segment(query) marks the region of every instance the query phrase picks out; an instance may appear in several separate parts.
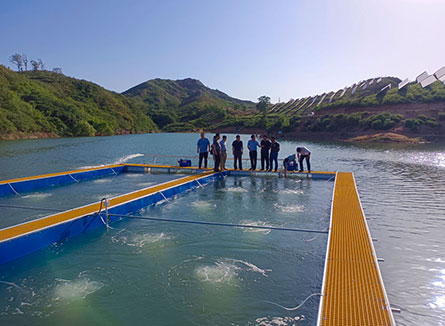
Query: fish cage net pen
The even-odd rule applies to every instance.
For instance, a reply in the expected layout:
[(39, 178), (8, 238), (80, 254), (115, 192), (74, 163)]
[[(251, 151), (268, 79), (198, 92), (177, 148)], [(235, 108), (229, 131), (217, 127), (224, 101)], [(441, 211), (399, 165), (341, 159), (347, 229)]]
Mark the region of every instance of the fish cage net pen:
[[(328, 234), (330, 230), (324, 230), (308, 229), (298, 228), (278, 227), (268, 226), (254, 225), (240, 224), (224, 223), (201, 221), (177, 219), (162, 218), (142, 216), (129, 215), (117, 214), (110, 214), (104, 204), (107, 200), (103, 198), (100, 203), (100, 207), (98, 211), (93, 213), (99, 216), (104, 224), (108, 228), (112, 229), (108, 222), (108, 217), (112, 216), (117, 217), (145, 220), (164, 222), (169, 222), (189, 224), (220, 226), (240, 228), (247, 228), (269, 230), (300, 232), (314, 233), (321, 234)], [(13, 208), (27, 209), (34, 210), (41, 210), (59, 212), (67, 211), (65, 210), (39, 207), (35, 207), (14, 205), (6, 205), (0, 204), (0, 207)], [(101, 213), (103, 207), (105, 207), (107, 219), (107, 222), (103, 220)], [(315, 238), (309, 240), (311, 241), (315, 239)]]
[(270, 226), (253, 225), (241, 224), (223, 223), (213, 222), (201, 221), (178, 219), (162, 218), (142, 216), (129, 215), (117, 214), (108, 214), (111, 216), (127, 218), (145, 220), (165, 222), (169, 222), (189, 224), (209, 225), (216, 226), (220, 226), (240, 228), (250, 228), (268, 230), (286, 231), (301, 232), (315, 233), (324, 234), (328, 234), (328, 230), (305, 229), (299, 228), (276, 227)]

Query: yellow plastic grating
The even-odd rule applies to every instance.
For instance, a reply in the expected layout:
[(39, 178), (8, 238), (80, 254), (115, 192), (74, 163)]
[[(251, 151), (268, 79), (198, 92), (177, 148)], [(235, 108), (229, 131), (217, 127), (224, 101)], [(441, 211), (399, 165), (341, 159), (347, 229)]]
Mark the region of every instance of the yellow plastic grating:
[(324, 279), (324, 287), (319, 325), (393, 325), (394, 323), (379, 270), (377, 260), (361, 206), (352, 173), (339, 173), (336, 178), (332, 208), (332, 215), (329, 246)]

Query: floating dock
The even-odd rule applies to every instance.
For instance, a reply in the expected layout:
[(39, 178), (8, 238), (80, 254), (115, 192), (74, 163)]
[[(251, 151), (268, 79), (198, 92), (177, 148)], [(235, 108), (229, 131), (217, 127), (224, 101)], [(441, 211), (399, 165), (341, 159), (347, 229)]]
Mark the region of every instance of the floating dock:
[[(146, 172), (144, 173), (159, 171), (170, 173), (178, 172), (181, 173), (195, 173), (205, 171), (213, 171), (213, 169), (209, 168), (185, 167), (164, 165), (146, 164), (125, 164), (125, 172)], [(240, 170), (228, 169), (224, 172), (231, 176), (261, 176), (265, 177), (269, 176), (278, 177), (283, 177), (285, 173), (281, 170), (276, 171), (247, 170), (249, 169)], [(334, 180), (336, 172), (322, 171), (313, 171), (309, 172), (305, 171), (301, 172), (295, 171), (288, 171), (286, 177), (293, 177)]]
[[(120, 164), (116, 165), (110, 165), (93, 168), (69, 171), (21, 178), (0, 181), (0, 197), (28, 192), (48, 187), (76, 183), (82, 181), (129, 172), (139, 172), (143, 173), (156, 172), (196, 174), (207, 172), (213, 172), (213, 169), (207, 168), (189, 167), (149, 164)], [(238, 176), (276, 176), (281, 177), (284, 173), (281, 171), (276, 172), (241, 170), (237, 170), (229, 169), (224, 172), (229, 175)], [(305, 172), (288, 172), (287, 177), (309, 177), (315, 179), (333, 179), (336, 172), (313, 171), (311, 173)]]
[[(101, 202), (97, 202), (58, 213), (12, 226), (0, 229), (0, 264), (8, 262), (40, 249), (98, 227), (105, 227), (103, 209), (100, 213)], [(187, 176), (118, 196), (109, 199), (108, 210), (110, 214), (128, 214), (162, 201), (189, 190), (203, 185), (223, 176), (222, 173), (203, 172), (192, 176)], [(34, 177), (30, 179), (40, 183), (42, 178), (53, 178), (49, 176)], [(111, 217), (109, 222), (113, 222), (121, 218)], [(27, 181), (24, 179), (19, 182)]]
[[(353, 173), (316, 171), (309, 173), (288, 173), (287, 176), (331, 180), (335, 180), (331, 210), (329, 235), (324, 268), (322, 291), (318, 314), (317, 325), (395, 325), (379, 268), (378, 261), (357, 191)], [(274, 172), (239, 170), (230, 169), (221, 173), (215, 173), (210, 169), (148, 164), (121, 164), (10, 180), (0, 181), (0, 196), (11, 195), (47, 187), (61, 185), (126, 172), (152, 173), (156, 172), (179, 173), (189, 173), (193, 175), (180, 178), (109, 199), (109, 214), (127, 214), (169, 198), (227, 175), (238, 176), (282, 176), (282, 171)], [(100, 214), (101, 202), (91, 204), (5, 228), (0, 230), (0, 265), (52, 244), (105, 224)], [(120, 220), (114, 215), (109, 222)]]
[(117, 165), (109, 165), (101, 167), (69, 171), (35, 176), (0, 181), (0, 197), (3, 196), (18, 194), (25, 192), (34, 191), (45, 187), (75, 183), (86, 180), (107, 176), (116, 175), (124, 171), (127, 165), (119, 164)]
[(352, 325), (395, 325), (379, 268), (378, 261), (357, 191), (353, 173), (338, 172), (335, 183), (331, 213), (330, 229), (325, 264), (321, 298), (317, 325)]

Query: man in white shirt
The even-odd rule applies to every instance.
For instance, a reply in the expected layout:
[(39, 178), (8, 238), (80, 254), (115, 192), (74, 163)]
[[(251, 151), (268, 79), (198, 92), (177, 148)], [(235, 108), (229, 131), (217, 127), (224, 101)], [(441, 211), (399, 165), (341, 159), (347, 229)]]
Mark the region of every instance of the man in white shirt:
[(310, 159), (311, 152), (305, 147), (303, 146), (301, 147), (297, 147), (296, 151), (298, 156), (299, 166), (300, 167), (299, 172), (303, 172), (303, 160), (306, 159), (307, 168), (309, 173), (311, 172)]

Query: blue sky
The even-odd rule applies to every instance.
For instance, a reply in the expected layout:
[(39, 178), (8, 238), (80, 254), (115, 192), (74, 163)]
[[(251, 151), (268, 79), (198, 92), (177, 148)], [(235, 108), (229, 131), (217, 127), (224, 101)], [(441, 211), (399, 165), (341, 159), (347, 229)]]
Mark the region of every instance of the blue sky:
[(341, 88), (363, 79), (386, 75), (412, 79), (425, 70), (431, 73), (445, 65), (445, 43), (442, 38), (445, 27), (445, 0), (332, 0), (328, 1), (270, 0), (158, 0), (87, 0), (2, 0), (0, 15), (0, 63), (9, 66), (8, 58), (13, 53), (26, 53), (29, 58), (42, 58), (47, 68), (60, 67), (66, 75), (93, 81), (108, 89), (121, 92), (144, 81), (155, 78), (179, 79), (189, 77), (200, 79), (207, 86), (218, 89), (238, 98), (255, 100), (262, 95), (269, 95), (273, 102), (317, 94)]

